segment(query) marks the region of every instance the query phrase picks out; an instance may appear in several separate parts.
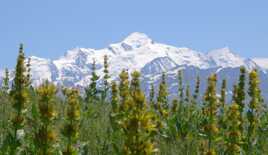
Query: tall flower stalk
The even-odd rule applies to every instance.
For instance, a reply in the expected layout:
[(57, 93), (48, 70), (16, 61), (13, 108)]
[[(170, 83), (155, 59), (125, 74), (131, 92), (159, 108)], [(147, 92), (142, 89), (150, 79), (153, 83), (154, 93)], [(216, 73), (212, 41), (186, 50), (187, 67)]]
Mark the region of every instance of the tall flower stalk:
[(57, 112), (55, 108), (55, 103), (56, 103), (55, 99), (57, 90), (55, 86), (47, 81), (37, 89), (37, 93), (39, 97), (38, 105), (39, 113), (39, 120), (38, 129), (35, 134), (35, 142), (37, 153), (41, 155), (49, 155), (55, 153), (54, 143), (55, 145), (57, 138), (56, 130), (54, 126), (55, 125), (55, 121), (57, 114)]
[(62, 132), (67, 142), (66, 145), (65, 149), (63, 152), (64, 155), (73, 155), (78, 154), (78, 151), (76, 147), (75, 149), (75, 143), (76, 145), (79, 134), (80, 116), (80, 108), (79, 95), (79, 91), (74, 89), (66, 89), (64, 92), (67, 98), (66, 103), (67, 101), (67, 105), (66, 120), (65, 118), (66, 124), (65, 122), (64, 128)]
[(211, 155), (216, 154), (215, 145), (215, 140), (218, 135), (219, 131), (217, 124), (217, 119), (218, 103), (218, 99), (216, 93), (216, 89), (217, 77), (215, 73), (208, 78), (208, 85), (204, 98), (205, 103), (204, 112), (205, 119), (204, 123), (204, 127), (203, 129), (205, 134), (207, 138), (207, 149), (206, 154)]

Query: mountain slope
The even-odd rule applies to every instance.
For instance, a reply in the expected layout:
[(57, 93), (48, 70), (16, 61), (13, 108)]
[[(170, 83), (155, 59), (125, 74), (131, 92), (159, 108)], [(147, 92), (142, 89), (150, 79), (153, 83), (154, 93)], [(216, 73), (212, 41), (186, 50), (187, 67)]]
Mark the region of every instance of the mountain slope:
[(261, 67), (267, 70), (268, 70), (268, 58), (254, 58), (253, 61)]
[(232, 72), (239, 72), (239, 67), (244, 66), (249, 70), (256, 68), (260, 70), (263, 77), (267, 76), (265, 69), (256, 64), (256, 60), (254, 61), (250, 59), (243, 58), (233, 53), (229, 48), (225, 48), (213, 50), (205, 54), (185, 47), (181, 48), (155, 42), (145, 34), (136, 32), (126, 37), (122, 42), (111, 44), (106, 48), (101, 49), (77, 48), (67, 51), (65, 55), (55, 60), (51, 60), (35, 57), (31, 57), (32, 61), (31, 61), (33, 80), (33, 84), (36, 86), (40, 85), (45, 79), (53, 82), (56, 84), (61, 84), (67, 86), (73, 86), (84, 87), (88, 85), (90, 81), (91, 68), (93, 59), (96, 60), (97, 75), (103, 76), (103, 59), (104, 55), (107, 55), (109, 59), (109, 67), (112, 80), (117, 78), (122, 69), (128, 69), (129, 71), (138, 70), (142, 72), (143, 86), (146, 91), (148, 89), (148, 85), (153, 79), (156, 85), (161, 73), (164, 72), (168, 75), (168, 82), (170, 86), (170, 90), (175, 96), (176, 92), (176, 74), (178, 70), (183, 69), (187, 72), (187, 77), (185, 83), (188, 83), (194, 87), (194, 79), (199, 73), (202, 77), (202, 81), (205, 85), (208, 74), (215, 72), (222, 75), (218, 77), (220, 82), (225, 76), (229, 79), (230, 85), (230, 89), (237, 79), (237, 73)]
[[(166, 58), (162, 61), (169, 61), (172, 63), (167, 65), (179, 66), (193, 66), (201, 69), (218, 68), (216, 67), (225, 68), (229, 67), (233, 68), (241, 66), (250, 66), (249, 70), (258, 66), (251, 63), (245, 59), (233, 54), (229, 48), (226, 48), (214, 50), (206, 54), (201, 53), (188, 48), (179, 48), (163, 44), (157, 43), (144, 34), (136, 32), (131, 34), (121, 42), (112, 44), (107, 48), (97, 50), (93, 49), (77, 48), (70, 50), (62, 57), (56, 60), (50, 61), (50, 63), (44, 71), (47, 72), (49, 67), (55, 67), (50, 70), (54, 71), (56, 66), (57, 71), (55, 71), (57, 75), (53, 74), (56, 79), (51, 81), (69, 86), (76, 85), (84, 86), (88, 84), (90, 77), (90, 68), (93, 59), (95, 59), (97, 64), (97, 73), (102, 75), (103, 64), (102, 63), (104, 55), (109, 55), (110, 71), (113, 78), (120, 73), (121, 69), (128, 69), (129, 71), (138, 70), (143, 70), (144, 73), (146, 69), (150, 68), (150, 64), (155, 65), (161, 62), (152, 62), (162, 58)], [(155, 72), (154, 74), (165, 71), (165, 72), (169, 71), (169, 66), (163, 64), (162, 67), (149, 72)], [(39, 62), (32, 62), (32, 66), (39, 66)], [(37, 71), (33, 70), (33, 74), (39, 74)], [(51, 80), (52, 76), (47, 78)]]

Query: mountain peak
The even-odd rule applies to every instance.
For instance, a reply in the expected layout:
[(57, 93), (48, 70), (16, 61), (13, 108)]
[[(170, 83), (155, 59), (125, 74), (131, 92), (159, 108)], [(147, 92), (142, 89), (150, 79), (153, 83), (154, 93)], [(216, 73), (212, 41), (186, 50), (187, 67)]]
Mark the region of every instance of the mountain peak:
[(215, 49), (209, 52), (208, 51), (208, 56), (215, 55), (220, 55), (218, 54), (223, 55), (227, 55), (225, 54), (231, 55), (229, 54), (233, 55), (237, 55), (228, 47), (222, 47), (224, 48)]
[(123, 41), (123, 43), (131, 46), (135, 48), (138, 48), (149, 43), (152, 43), (152, 39), (147, 36), (146, 34), (138, 32), (133, 32), (135, 33), (132, 33), (126, 37)]
[(138, 32), (134, 32), (130, 34), (125, 38), (125, 41), (129, 41), (140, 40), (151, 40), (151, 38), (147, 37), (149, 36), (144, 33)]
[(92, 52), (92, 49), (81, 48), (77, 47), (78, 48), (75, 48), (71, 50), (69, 50), (65, 53), (65, 57), (71, 59), (75, 59), (79, 57), (84, 57), (88, 55)]
[(235, 67), (244, 66), (245, 64), (244, 58), (243, 58), (236, 54), (232, 52), (232, 51), (229, 47), (225, 47), (223, 48), (222, 48), (210, 51), (207, 55), (217, 66), (226, 67)]
[(253, 61), (258, 65), (263, 68), (267, 70), (268, 68), (268, 58), (253, 58)]

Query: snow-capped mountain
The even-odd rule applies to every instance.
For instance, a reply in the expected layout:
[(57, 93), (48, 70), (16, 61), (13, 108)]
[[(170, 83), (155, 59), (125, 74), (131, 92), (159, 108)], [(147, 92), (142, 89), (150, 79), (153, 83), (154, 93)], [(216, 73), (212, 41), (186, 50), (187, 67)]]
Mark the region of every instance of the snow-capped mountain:
[[(206, 79), (210, 73), (217, 72), (219, 75), (219, 81), (227, 77), (229, 84), (229, 88), (231, 91), (232, 85), (236, 82), (239, 72), (239, 67), (244, 66), (249, 70), (254, 68), (258, 68), (263, 79), (267, 78), (266, 69), (259, 60), (255, 59), (254, 60), (243, 58), (232, 52), (229, 48), (225, 48), (213, 50), (205, 54), (185, 47), (180, 48), (164, 44), (158, 43), (151, 39), (145, 34), (136, 32), (131, 34), (118, 43), (111, 44), (106, 48), (101, 49), (77, 48), (67, 51), (65, 55), (60, 58), (55, 60), (51, 60), (35, 57), (31, 57), (32, 75), (33, 84), (36, 86), (41, 84), (45, 80), (51, 81), (57, 84), (61, 84), (67, 86), (73, 86), (84, 87), (88, 85), (90, 81), (91, 67), (94, 58), (96, 61), (96, 68), (97, 72), (102, 78), (103, 74), (103, 59), (104, 55), (107, 55), (109, 59), (109, 67), (112, 80), (117, 78), (122, 69), (128, 69), (129, 71), (138, 70), (142, 72), (143, 86), (145, 90), (148, 90), (148, 85), (153, 81), (156, 85), (159, 81), (161, 73), (165, 71), (170, 87), (170, 91), (176, 94), (177, 85), (176, 78), (177, 71), (181, 69), (185, 69), (185, 83), (189, 83), (194, 88), (195, 76), (200, 75), (204, 84), (202, 88), (204, 91), (205, 87)], [(268, 80), (263, 80), (262, 87), (268, 86)], [(268, 91), (264, 91), (266, 98), (268, 99)]]
[(43, 81), (47, 80), (51, 81), (55, 81), (57, 76), (58, 76), (58, 70), (54, 63), (50, 60), (45, 59), (32, 56), (31, 59), (31, 63), (32, 67), (31, 68), (32, 78), (34, 85), (38, 85), (42, 84)]
[(267, 70), (268, 70), (268, 58), (254, 58), (253, 61), (261, 67)]

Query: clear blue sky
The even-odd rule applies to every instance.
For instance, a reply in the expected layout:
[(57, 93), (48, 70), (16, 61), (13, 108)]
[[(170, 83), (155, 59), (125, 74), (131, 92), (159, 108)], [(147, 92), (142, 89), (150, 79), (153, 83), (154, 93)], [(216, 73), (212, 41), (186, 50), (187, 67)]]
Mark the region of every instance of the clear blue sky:
[(14, 66), (18, 50), (18, 43), (24, 43), (27, 55), (33, 55), (48, 58), (56, 58), (64, 54), (66, 50), (76, 47), (100, 48), (105, 47), (110, 43), (119, 41), (132, 32), (143, 32), (147, 34), (156, 41), (177, 46), (184, 46), (205, 52), (211, 49), (227, 46), (234, 50), (237, 53), (245, 57), (268, 57), (268, 0), (169, 0), (0, 0), (0, 68)]

